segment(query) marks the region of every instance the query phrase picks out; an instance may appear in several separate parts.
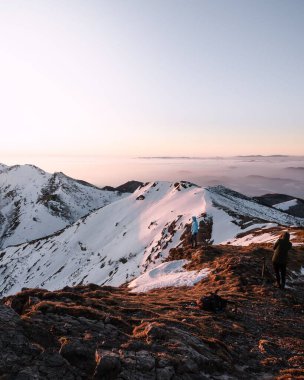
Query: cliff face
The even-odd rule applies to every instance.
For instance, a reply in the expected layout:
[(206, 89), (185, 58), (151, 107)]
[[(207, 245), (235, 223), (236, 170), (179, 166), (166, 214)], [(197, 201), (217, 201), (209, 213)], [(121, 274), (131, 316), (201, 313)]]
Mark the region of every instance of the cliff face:
[[(125, 288), (102, 287), (95, 285), (68, 287), (55, 292), (39, 289), (26, 289), (16, 295), (2, 299), (0, 307), (0, 373), (2, 379), (190, 379), (222, 379), (225, 374), (230, 379), (301, 379), (304, 374), (304, 335), (303, 331), (304, 295), (303, 277), (299, 270), (304, 265), (303, 248), (298, 248), (292, 253), (289, 268), (288, 287), (284, 292), (273, 286), (269, 262), (264, 279), (261, 278), (261, 266), (263, 257), (271, 254), (269, 246), (255, 246), (246, 247), (216, 246), (204, 251), (176, 251), (171, 254), (191, 258), (191, 269), (210, 268), (210, 275), (192, 288), (171, 288), (154, 290), (144, 294), (132, 294)], [(230, 302), (226, 311), (217, 314), (201, 310), (196, 303), (203, 295), (216, 290)]]

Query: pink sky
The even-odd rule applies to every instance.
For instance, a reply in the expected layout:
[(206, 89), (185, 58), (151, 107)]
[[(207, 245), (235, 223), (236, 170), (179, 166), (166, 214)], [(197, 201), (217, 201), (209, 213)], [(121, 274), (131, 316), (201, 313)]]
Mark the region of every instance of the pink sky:
[[(128, 157), (153, 155), (180, 156), (226, 156), (240, 154), (303, 154), (304, 126), (304, 90), (303, 2), (274, 1), (214, 0), (184, 2), (172, 0), (147, 2), (139, 0), (117, 1), (31, 1), (0, 1), (0, 34), (5, 37), (1, 41), (0, 79), (1, 129), (0, 150), (3, 155), (2, 161), (9, 156), (17, 163), (20, 155), (72, 157), (63, 160), (72, 162), (74, 156), (79, 157), (77, 177), (81, 177), (89, 168), (81, 169), (81, 157), (90, 155)], [(98, 163), (99, 167), (90, 169), (92, 177), (96, 170), (111, 170)], [(45, 167), (52, 167), (54, 158), (44, 159)]]
[(249, 195), (258, 195), (270, 192), (284, 193), (304, 198), (304, 156), (286, 157), (235, 157), (188, 159), (161, 159), (153, 158), (149, 159), (129, 158), (109, 158), (94, 155), (81, 157), (77, 156), (17, 156), (19, 158), (3, 157), (2, 163), (9, 165), (31, 163), (49, 172), (61, 171), (74, 178), (85, 180), (98, 186), (112, 185), (117, 186), (129, 180), (149, 181), (162, 180), (170, 181), (187, 180), (202, 186), (222, 184)]

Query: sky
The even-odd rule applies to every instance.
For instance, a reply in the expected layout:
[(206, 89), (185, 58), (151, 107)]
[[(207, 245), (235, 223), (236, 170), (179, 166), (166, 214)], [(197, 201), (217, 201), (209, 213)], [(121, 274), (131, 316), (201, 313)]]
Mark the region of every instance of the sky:
[(304, 22), (304, 1), (299, 0), (83, 0), (0, 0), (0, 124), (1, 128), (0, 161), (9, 164), (26, 162), (35, 164), (43, 157), (49, 168), (62, 157), (67, 161), (78, 162), (82, 157), (98, 162), (107, 157), (176, 156), (224, 156), (254, 154), (280, 154), (303, 155), (304, 127)]

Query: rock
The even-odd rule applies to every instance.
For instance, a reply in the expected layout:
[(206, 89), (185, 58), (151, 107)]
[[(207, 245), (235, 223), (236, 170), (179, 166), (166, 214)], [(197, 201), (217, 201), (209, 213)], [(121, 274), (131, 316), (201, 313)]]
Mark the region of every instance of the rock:
[(38, 373), (34, 373), (32, 369), (30, 368), (26, 368), (22, 370), (15, 376), (14, 380), (40, 380)]
[(161, 368), (157, 368), (156, 371), (156, 379), (159, 380), (171, 380), (173, 377), (175, 373), (175, 371), (173, 367), (169, 366), (167, 367)]
[(169, 336), (168, 330), (166, 329), (164, 324), (160, 324), (156, 322), (152, 322), (147, 325), (145, 331), (147, 342), (149, 343), (157, 341), (162, 341), (166, 340)]
[(109, 351), (105, 351), (97, 350), (95, 355), (96, 363), (97, 363), (95, 371), (93, 377), (93, 379), (102, 379), (107, 380), (116, 379), (121, 369), (121, 363), (119, 355), (115, 353)]
[(77, 368), (85, 370), (89, 372), (93, 371), (95, 367), (95, 347), (91, 345), (89, 341), (77, 340), (69, 341), (71, 340), (65, 340), (62, 345), (59, 352), (71, 365)]
[(140, 351), (136, 353), (136, 368), (137, 368), (143, 372), (147, 372), (155, 369), (155, 358), (147, 351)]
[(195, 360), (188, 358), (190, 357), (185, 357), (181, 362), (178, 367), (177, 370), (178, 373), (192, 373), (194, 374), (199, 372), (199, 368), (197, 362), (196, 364)]

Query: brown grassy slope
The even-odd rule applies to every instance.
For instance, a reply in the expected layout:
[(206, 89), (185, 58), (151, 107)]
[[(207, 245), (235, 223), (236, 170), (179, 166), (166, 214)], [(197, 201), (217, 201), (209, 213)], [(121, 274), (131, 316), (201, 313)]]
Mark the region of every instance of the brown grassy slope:
[[(299, 281), (291, 288), (281, 291), (273, 286), (270, 273), (261, 279), (262, 257), (271, 255), (270, 246), (254, 246), (250, 247), (214, 246), (207, 252), (187, 248), (171, 251), (171, 259), (186, 257), (193, 260), (188, 269), (211, 268), (210, 276), (192, 288), (171, 288), (155, 290), (145, 294), (131, 294), (124, 288), (101, 287), (94, 285), (80, 286), (53, 292), (42, 290), (28, 290), (2, 300), (4, 304), (11, 306), (22, 318), (16, 323), (22, 336), (23, 348), (17, 360), (12, 354), (8, 363), (0, 359), (0, 378), (16, 378), (25, 371), (29, 378), (106, 379), (219, 379), (226, 374), (232, 379), (304, 379), (304, 335), (303, 331), (304, 295), (303, 283)], [(231, 302), (225, 312), (216, 314), (200, 310), (195, 303), (201, 296), (216, 290)], [(297, 247), (290, 255), (290, 268), (297, 271), (304, 263), (304, 250)], [(6, 338), (6, 353), (13, 352), (17, 343)], [(0, 335), (3, 342), (9, 329), (4, 322)]]

